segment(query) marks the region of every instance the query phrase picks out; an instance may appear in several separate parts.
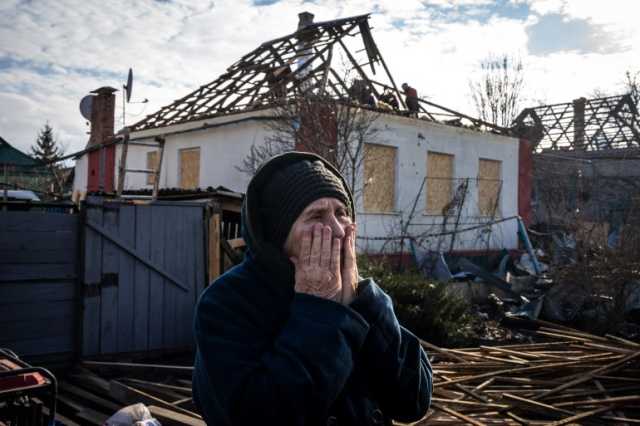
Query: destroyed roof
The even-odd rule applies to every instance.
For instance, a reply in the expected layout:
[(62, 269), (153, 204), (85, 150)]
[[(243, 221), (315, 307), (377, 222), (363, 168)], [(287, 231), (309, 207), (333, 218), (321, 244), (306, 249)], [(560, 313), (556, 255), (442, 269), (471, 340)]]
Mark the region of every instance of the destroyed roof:
[[(404, 98), (392, 76), (372, 36), (368, 20), (369, 13), (335, 20), (308, 24), (289, 35), (265, 42), (232, 65), (218, 78), (142, 119), (130, 128), (135, 131), (161, 127), (243, 111), (267, 108), (274, 105), (277, 100), (290, 99), (303, 92), (327, 96), (337, 99), (353, 99), (354, 82), (358, 80), (377, 98), (386, 91), (392, 92), (399, 101), (400, 113), (406, 112)], [(421, 117), (435, 121), (442, 119), (466, 120), (472, 125), (483, 126), (497, 130), (506, 130), (495, 126), (419, 98)], [(336, 67), (336, 61), (331, 61), (339, 55), (345, 64), (337, 64), (345, 68)], [(349, 81), (347, 77), (354, 75), (355, 79)], [(354, 49), (355, 42), (360, 44)]]
[(577, 150), (594, 151), (608, 149), (635, 148), (640, 147), (640, 130), (637, 107), (630, 94), (590, 99), (580, 98), (572, 102), (541, 106), (524, 109), (514, 122), (515, 127), (524, 128), (529, 127), (534, 129), (536, 148), (538, 151), (547, 150)]

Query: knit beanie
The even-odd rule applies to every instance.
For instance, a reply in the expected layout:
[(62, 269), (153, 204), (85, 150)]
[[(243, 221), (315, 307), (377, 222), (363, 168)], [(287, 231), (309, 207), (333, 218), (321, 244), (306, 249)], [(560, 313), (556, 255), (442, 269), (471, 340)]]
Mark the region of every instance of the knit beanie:
[(283, 247), (289, 232), (294, 222), (306, 207), (316, 200), (325, 197), (331, 197), (340, 200), (347, 208), (350, 215), (352, 215), (350, 197), (343, 185), (342, 180), (330, 170), (326, 168), (322, 161), (305, 159), (290, 164), (280, 170), (274, 172), (263, 188), (260, 197), (260, 211), (265, 237), (279, 248)]

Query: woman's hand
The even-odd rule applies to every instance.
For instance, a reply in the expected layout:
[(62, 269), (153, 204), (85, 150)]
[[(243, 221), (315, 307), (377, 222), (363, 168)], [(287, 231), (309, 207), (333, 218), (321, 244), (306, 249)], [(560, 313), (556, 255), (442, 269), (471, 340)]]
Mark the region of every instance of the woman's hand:
[(332, 237), (332, 229), (319, 223), (315, 223), (312, 230), (305, 230), (302, 237), (300, 254), (300, 258), (294, 257), (290, 259), (295, 264), (295, 291), (334, 301), (340, 303), (344, 296), (341, 275), (341, 239)]

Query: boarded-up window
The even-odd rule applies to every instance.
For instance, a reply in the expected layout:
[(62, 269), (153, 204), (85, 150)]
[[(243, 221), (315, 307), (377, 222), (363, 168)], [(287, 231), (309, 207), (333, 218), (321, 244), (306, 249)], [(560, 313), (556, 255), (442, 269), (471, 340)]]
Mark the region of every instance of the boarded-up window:
[(484, 159), (479, 159), (478, 182), (478, 203), (480, 215), (487, 216), (494, 216), (499, 213), (499, 201), (501, 185), (501, 161)]
[[(147, 152), (146, 169), (155, 171), (158, 165), (159, 154), (158, 151), (150, 151), (152, 152)], [(147, 176), (147, 184), (152, 186), (155, 182), (155, 174), (148, 173)]]
[(200, 148), (191, 148), (187, 149), (183, 149), (179, 151), (179, 164), (180, 188), (185, 189), (193, 189), (199, 187), (200, 157)]
[(426, 176), (427, 174), (426, 189), (426, 210), (427, 214), (442, 215), (445, 209), (450, 203), (452, 199), (453, 191), (454, 163), (454, 156), (452, 155), (428, 151), (427, 155)]
[(372, 144), (365, 144), (364, 155), (364, 186), (363, 197), (364, 211), (369, 212), (380, 213), (393, 212), (395, 208), (395, 195), (396, 157), (397, 149), (394, 147)]

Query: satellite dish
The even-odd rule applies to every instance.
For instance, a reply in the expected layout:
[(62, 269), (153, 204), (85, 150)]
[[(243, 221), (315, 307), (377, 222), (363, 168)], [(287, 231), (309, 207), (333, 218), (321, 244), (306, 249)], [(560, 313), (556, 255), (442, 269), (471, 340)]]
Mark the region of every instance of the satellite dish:
[(81, 115), (87, 120), (89, 121), (91, 120), (92, 104), (94, 96), (92, 95), (88, 95), (84, 97), (83, 97), (81, 101), (80, 102), (79, 107)]
[(127, 82), (125, 86), (124, 86), (126, 97), (127, 104), (129, 102), (130, 102), (132, 91), (133, 78), (132, 69), (130, 68), (128, 73)]

